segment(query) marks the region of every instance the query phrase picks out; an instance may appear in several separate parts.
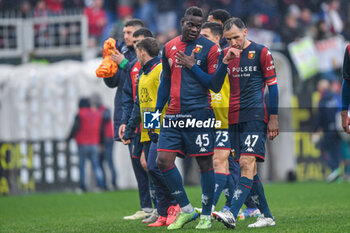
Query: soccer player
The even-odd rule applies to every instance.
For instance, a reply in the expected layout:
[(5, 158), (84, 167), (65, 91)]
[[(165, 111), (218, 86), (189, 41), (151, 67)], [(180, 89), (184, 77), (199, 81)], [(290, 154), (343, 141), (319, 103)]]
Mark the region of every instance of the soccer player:
[[(182, 27), (182, 34), (168, 42), (165, 46), (162, 53), (163, 69), (160, 86), (158, 92), (156, 110), (161, 112), (165, 104), (169, 99), (169, 106), (161, 126), (158, 149), (157, 164), (161, 171), (172, 194), (181, 207), (181, 212), (175, 222), (168, 226), (168, 230), (179, 229), (185, 224), (196, 219), (199, 215), (194, 209), (188, 199), (182, 182), (182, 178), (175, 164), (175, 157), (184, 155), (195, 156), (201, 171), (202, 203), (202, 215), (196, 229), (207, 229), (211, 227), (211, 210), (213, 198), (215, 182), (212, 157), (214, 148), (215, 132), (214, 125), (210, 124), (206, 128), (200, 127), (203, 122), (215, 122), (215, 117), (210, 105), (208, 85), (217, 92), (221, 89), (226, 74), (222, 75), (220, 82), (211, 82), (211, 77), (207, 78), (208, 87), (199, 82), (195, 76), (192, 70), (185, 67), (183, 62), (176, 58), (184, 54), (190, 55), (194, 49), (196, 64), (209, 75), (214, 73), (218, 65), (218, 61), (220, 54), (220, 50), (217, 45), (200, 35), (200, 32), (203, 21), (203, 13), (201, 9), (197, 7), (190, 7), (185, 11), (185, 15), (181, 21)], [(226, 66), (220, 63), (218, 70), (225, 74), (226, 71)]]
[[(278, 117), (278, 91), (277, 82), (274, 64), (271, 54), (267, 48), (247, 39), (247, 28), (241, 19), (237, 18), (231, 18), (224, 24), (224, 35), (231, 48), (241, 54), (229, 62), (228, 67), (228, 71), (231, 88), (229, 116), (229, 130), (231, 138), (231, 144), (234, 148), (235, 152), (235, 159), (239, 159), (241, 174), (238, 184), (233, 197), (230, 210), (225, 212), (213, 212), (214, 218), (223, 223), (229, 228), (234, 228), (238, 212), (249, 194), (263, 215), (260, 216), (255, 223), (248, 225), (248, 227), (254, 227), (275, 226), (275, 220), (272, 215), (268, 206), (265, 196), (263, 186), (257, 173), (257, 166), (256, 162), (263, 162), (265, 158), (265, 143), (267, 135), (271, 141), (279, 134)], [(269, 88), (270, 115), (268, 119), (263, 96), (264, 96), (264, 89), (267, 84)], [(230, 52), (226, 48), (224, 54)]]
[[(207, 20), (210, 22), (215, 22), (221, 24), (223, 27), (224, 25), (224, 24), (230, 17), (231, 19), (231, 14), (227, 11), (223, 9), (216, 9), (210, 12), (209, 12)], [(225, 38), (221, 38), (220, 41), (220, 45), (222, 49), (226, 48), (228, 46), (227, 42)]]
[[(119, 134), (119, 128), (122, 122), (122, 114), (124, 109), (122, 109), (122, 92), (124, 83), (130, 72), (131, 62), (137, 57), (133, 45), (133, 33), (145, 25), (140, 19), (131, 19), (125, 23), (123, 30), (124, 34), (125, 46), (116, 54), (111, 56), (111, 59), (118, 63), (119, 68), (116, 74), (112, 77), (103, 79), (106, 85), (111, 88), (117, 87), (114, 103), (114, 140), (120, 141)], [(129, 147), (130, 155), (134, 172), (137, 180), (139, 191), (140, 201), (142, 210), (138, 211), (132, 215), (123, 217), (126, 220), (131, 220), (142, 219), (151, 215), (152, 209), (152, 204), (148, 184), (148, 176), (141, 165), (139, 157), (136, 152), (140, 149), (136, 138)], [(136, 154), (136, 158), (132, 156)]]
[[(230, 203), (232, 198), (234, 186), (233, 179), (229, 172), (228, 165), (228, 159), (231, 149), (228, 131), (228, 113), (230, 89), (230, 85), (227, 74), (225, 80), (220, 92), (218, 93), (211, 91), (211, 105), (214, 111), (216, 120), (221, 122), (220, 126), (216, 128), (216, 135), (214, 145), (213, 165), (215, 174), (215, 188), (212, 209), (213, 212), (221, 193), (225, 187), (229, 177), (230, 179), (231, 195), (229, 194), (229, 190), (224, 190)], [(207, 22), (202, 25), (202, 28), (200, 34), (216, 44), (220, 48), (219, 44), (223, 34), (223, 28), (221, 24), (214, 22)], [(180, 56), (177, 58), (183, 62), (186, 67), (190, 70), (193, 66), (197, 66), (195, 63), (194, 50), (191, 55), (192, 59), (190, 60), (186, 60), (186, 55)], [(239, 174), (239, 168), (238, 170), (238, 176)]]
[[(160, 47), (156, 40), (153, 38), (144, 38), (136, 44), (136, 53), (143, 72), (139, 80), (138, 86), (138, 90), (133, 110), (124, 135), (123, 136), (122, 140), (125, 144), (129, 143), (135, 129), (139, 124), (144, 122), (144, 112), (155, 109), (157, 97), (157, 93), (160, 81), (159, 77), (162, 69), (162, 64), (158, 55)], [(156, 132), (150, 133), (144, 128), (141, 133), (141, 139), (147, 160), (147, 167), (151, 178), (156, 188), (157, 206), (159, 217), (154, 223), (147, 225), (150, 227), (157, 227), (165, 225), (169, 225), (175, 221), (176, 215), (176, 211), (179, 212), (179, 207), (176, 207), (177, 204), (175, 200), (171, 195), (169, 190), (159, 169), (156, 165), (157, 145), (158, 134)], [(167, 213), (171, 206), (173, 210)]]
[(350, 135), (350, 127), (349, 129), (350, 123), (350, 119), (348, 115), (348, 110), (350, 102), (350, 44), (348, 44), (345, 51), (343, 66), (343, 75), (342, 94), (341, 92), (342, 100), (342, 110), (341, 114), (342, 118), (342, 126), (345, 132), (349, 133)]
[[(227, 183), (225, 187), (225, 194), (227, 194), (227, 198), (230, 198), (232, 193), (235, 186), (229, 185), (232, 183), (231, 178), (232, 178), (235, 185), (237, 184), (240, 174), (240, 170), (238, 162), (234, 161), (233, 157), (229, 157), (229, 168), (231, 176), (232, 177), (228, 177)], [(215, 22), (221, 24), (223, 27), (227, 20), (231, 18), (230, 13), (223, 9), (216, 9), (208, 13), (208, 22)], [(248, 207), (244, 211), (239, 213), (239, 219), (242, 220), (247, 217), (256, 217), (260, 216), (260, 212), (257, 208), (253, 201), (251, 199), (249, 195), (244, 204)], [(223, 49), (229, 46), (226, 39), (223, 36), (220, 41), (220, 45), (222, 49)], [(223, 209), (223, 211), (229, 208), (231, 201), (227, 201)], [(215, 203), (215, 197), (214, 200)]]
[[(216, 128), (216, 135), (214, 147), (214, 152), (213, 161), (215, 176), (215, 188), (212, 209), (213, 212), (217, 203), (219, 199), (221, 193), (225, 187), (229, 177), (231, 182), (231, 191), (234, 188), (233, 179), (229, 172), (228, 165), (228, 158), (230, 154), (231, 148), (228, 131), (228, 111), (230, 91), (230, 86), (227, 74), (225, 80), (220, 92), (218, 93), (211, 91), (211, 104), (213, 108), (215, 114), (216, 120), (221, 121), (221, 126)], [(210, 22), (206, 22), (202, 27), (201, 34), (219, 46), (220, 41), (222, 37), (223, 31), (223, 27), (218, 23)], [(224, 191), (227, 196), (229, 200), (232, 196), (230, 194), (230, 189)]]
[[(227, 200), (222, 212), (230, 208), (233, 192), (240, 176), (240, 170), (238, 162), (234, 161), (233, 156), (229, 156), (231, 148), (230, 140), (228, 132), (228, 112), (229, 108), (230, 86), (227, 74), (224, 83), (220, 92), (218, 93), (211, 91), (211, 104), (214, 110), (216, 120), (221, 121), (221, 126), (216, 129), (216, 137), (214, 147), (214, 154), (213, 158), (215, 175), (215, 191), (213, 201), (212, 212), (214, 209), (223, 190)], [(207, 22), (202, 25), (201, 34), (219, 46), (219, 44), (223, 34), (223, 25), (215, 22)], [(260, 215), (260, 212), (248, 195), (248, 197), (245, 203), (248, 208), (240, 214), (240, 219), (242, 220), (246, 217), (256, 217)], [(194, 57), (192, 53), (192, 59), (185, 61), (186, 55), (178, 58), (178, 59), (182, 60), (186, 67), (190, 69), (194, 66), (196, 66)], [(201, 72), (198, 77), (202, 76), (204, 72)]]

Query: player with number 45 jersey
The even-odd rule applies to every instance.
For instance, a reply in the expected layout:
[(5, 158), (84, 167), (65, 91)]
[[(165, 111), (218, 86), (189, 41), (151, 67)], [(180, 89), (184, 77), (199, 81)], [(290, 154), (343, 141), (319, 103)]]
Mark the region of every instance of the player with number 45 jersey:
[[(175, 222), (167, 228), (171, 230), (182, 228), (187, 223), (196, 219), (198, 215), (191, 204), (184, 189), (181, 176), (174, 163), (176, 156), (186, 154), (195, 157), (201, 171), (202, 205), (202, 214), (196, 229), (207, 229), (211, 227), (211, 212), (215, 183), (212, 158), (214, 146), (215, 131), (214, 127), (216, 123), (214, 114), (210, 104), (209, 88), (217, 92), (221, 89), (225, 76), (216, 71), (226, 72), (227, 65), (223, 65), (219, 60), (221, 52), (217, 45), (199, 34), (204, 20), (204, 15), (201, 9), (197, 7), (191, 7), (186, 10), (185, 15), (181, 21), (182, 27), (182, 35), (175, 38), (166, 44), (162, 54), (163, 68), (162, 79), (158, 90), (157, 105), (156, 109), (161, 111), (165, 103), (169, 100), (169, 106), (160, 131), (158, 151), (157, 164), (161, 170), (171, 192), (181, 207), (181, 213)], [(185, 65), (187, 62), (181, 58), (185, 58), (192, 54), (195, 58), (197, 65), (192, 67), (202, 70), (208, 76), (207, 85), (203, 85), (194, 74), (195, 71)], [(212, 82), (214, 73), (221, 77), (218, 82)]]

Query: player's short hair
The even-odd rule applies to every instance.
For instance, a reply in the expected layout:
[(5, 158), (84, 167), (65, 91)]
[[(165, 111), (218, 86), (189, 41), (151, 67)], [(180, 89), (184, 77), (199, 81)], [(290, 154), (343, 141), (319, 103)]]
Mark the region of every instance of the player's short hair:
[(139, 19), (138, 19), (134, 18), (136, 19), (132, 19), (126, 22), (124, 26), (124, 27), (128, 27), (130, 26), (134, 27), (136, 26), (143, 27), (145, 26), (143, 21)]
[(224, 27), (224, 31), (226, 31), (230, 30), (233, 25), (234, 25), (238, 28), (242, 30), (246, 29), (247, 28), (245, 24), (241, 19), (236, 17), (233, 17), (229, 19), (225, 22)]
[(185, 19), (190, 16), (195, 16), (204, 18), (203, 17), (203, 12), (201, 8), (194, 6), (190, 7), (185, 11), (184, 17)]
[(212, 15), (215, 20), (220, 20), (224, 25), (226, 21), (230, 18), (231, 18), (231, 14), (227, 11), (223, 9), (218, 9), (214, 10), (210, 12), (209, 12), (208, 16)]
[(146, 38), (147, 37), (153, 37), (153, 36), (152, 32), (148, 29), (144, 27), (141, 28), (137, 30), (133, 33), (133, 37), (145, 36), (144, 37)]
[(141, 50), (145, 50), (148, 54), (149, 56), (154, 57), (158, 56), (160, 50), (160, 46), (156, 39), (151, 37), (147, 37), (141, 40), (136, 44), (136, 48), (140, 49)]
[(221, 38), (223, 34), (223, 27), (220, 23), (214, 22), (206, 22), (202, 25), (202, 29), (208, 28), (212, 31), (210, 32), (215, 35), (220, 37)]

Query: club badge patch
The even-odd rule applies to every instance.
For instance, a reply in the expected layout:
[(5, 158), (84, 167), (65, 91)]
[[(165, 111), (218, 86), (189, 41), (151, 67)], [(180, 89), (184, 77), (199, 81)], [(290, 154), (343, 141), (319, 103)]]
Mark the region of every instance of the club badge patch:
[(194, 51), (196, 53), (200, 53), (202, 50), (203, 46), (201, 45), (199, 45), (197, 44)]
[(248, 58), (249, 59), (254, 59), (255, 57), (255, 51), (249, 51)]

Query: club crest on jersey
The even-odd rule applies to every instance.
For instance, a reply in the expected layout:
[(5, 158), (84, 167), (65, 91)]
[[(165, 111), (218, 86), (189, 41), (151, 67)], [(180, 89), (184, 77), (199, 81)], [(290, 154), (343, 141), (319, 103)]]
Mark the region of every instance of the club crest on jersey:
[(203, 46), (201, 45), (199, 45), (197, 44), (194, 51), (196, 53), (200, 53), (202, 50)]
[(248, 58), (249, 59), (254, 59), (255, 57), (255, 51), (249, 51)]

